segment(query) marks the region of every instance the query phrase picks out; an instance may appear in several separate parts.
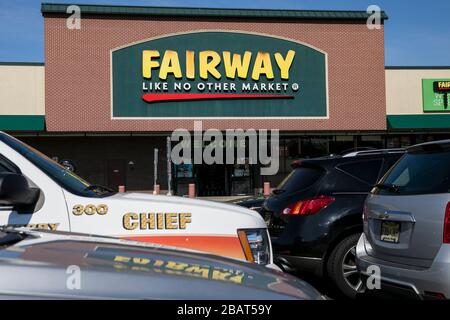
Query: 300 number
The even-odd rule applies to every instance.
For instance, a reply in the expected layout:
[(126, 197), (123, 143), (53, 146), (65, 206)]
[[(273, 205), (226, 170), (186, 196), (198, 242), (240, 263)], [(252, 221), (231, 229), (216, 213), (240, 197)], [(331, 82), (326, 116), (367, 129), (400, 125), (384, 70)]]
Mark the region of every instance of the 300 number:
[(85, 206), (81, 205), (75, 205), (73, 208), (73, 215), (78, 216), (85, 214), (89, 216), (91, 216), (96, 214), (101, 215), (106, 215), (108, 211), (108, 206), (104, 204), (96, 205), (98, 206), (90, 204)]

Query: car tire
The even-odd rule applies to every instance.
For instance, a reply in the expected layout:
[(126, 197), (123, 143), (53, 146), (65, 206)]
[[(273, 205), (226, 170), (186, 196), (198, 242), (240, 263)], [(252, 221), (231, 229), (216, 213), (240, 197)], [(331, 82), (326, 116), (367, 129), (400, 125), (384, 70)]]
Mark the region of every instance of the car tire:
[(327, 262), (327, 274), (330, 279), (338, 290), (347, 298), (355, 299), (355, 298), (362, 288), (362, 284), (358, 272), (354, 263), (354, 258), (356, 255), (356, 246), (361, 234), (354, 234), (345, 238), (338, 243), (333, 250), (330, 255)]

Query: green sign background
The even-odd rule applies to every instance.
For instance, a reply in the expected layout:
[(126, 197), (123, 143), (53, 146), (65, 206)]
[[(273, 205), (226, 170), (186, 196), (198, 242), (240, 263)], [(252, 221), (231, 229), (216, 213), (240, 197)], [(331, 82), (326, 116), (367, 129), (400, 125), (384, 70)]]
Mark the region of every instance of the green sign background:
[[(268, 36), (230, 32), (197, 32), (163, 37), (121, 48), (112, 52), (112, 114), (114, 118), (126, 118), (130, 117), (147, 118), (196, 117), (327, 117), (327, 60), (325, 54), (313, 48), (295, 42)], [(243, 82), (252, 84), (256, 82), (251, 79), (252, 66), (258, 51), (269, 52), (272, 56), (272, 63), (275, 78), (269, 81), (263, 75), (257, 83), (296, 83), (300, 84), (300, 90), (294, 92), (289, 88), (286, 94), (293, 95), (295, 99), (229, 100), (185, 101), (149, 103), (142, 100), (143, 91), (142, 86), (143, 81), (161, 82), (154, 69), (151, 81), (142, 77), (142, 50), (157, 50), (161, 53), (160, 62), (165, 50), (174, 50), (178, 52), (184, 77), (185, 50), (192, 50), (197, 53), (203, 50), (212, 50), (217, 52), (228, 51), (242, 55), (246, 51), (252, 51), (252, 60), (250, 64), (249, 75), (247, 79), (230, 79), (226, 78), (222, 62), (218, 68), (223, 77), (219, 80), (210, 77), (206, 82), (235, 82), (237, 91), (232, 93), (249, 93), (240, 91)], [(289, 73), (289, 80), (281, 80), (278, 68), (273, 58), (274, 52), (280, 52), (284, 57), (289, 50), (294, 50), (296, 54)], [(199, 82), (198, 69), (198, 59), (196, 54), (196, 80), (176, 79), (170, 74), (167, 80), (170, 90), (175, 82), (191, 82), (192, 88), (191, 93), (198, 93), (195, 85)]]
[[(422, 79), (422, 83), (423, 105), (423, 112), (450, 112), (450, 107), (447, 109), (445, 109), (444, 104), (444, 93), (434, 93), (433, 83), (437, 81), (450, 81), (450, 79)], [(450, 99), (450, 94), (449, 97)]]

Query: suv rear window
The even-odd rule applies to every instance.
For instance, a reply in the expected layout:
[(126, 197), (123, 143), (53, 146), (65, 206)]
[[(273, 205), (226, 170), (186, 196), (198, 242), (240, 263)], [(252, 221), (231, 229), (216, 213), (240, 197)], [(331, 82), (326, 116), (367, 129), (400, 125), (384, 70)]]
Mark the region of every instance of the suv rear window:
[(280, 184), (276, 189), (285, 192), (293, 192), (301, 190), (306, 188), (310, 186), (314, 183), (323, 175), (324, 171), (318, 168), (303, 167), (299, 167), (292, 171)]
[(450, 152), (430, 152), (408, 153), (394, 166), (381, 183), (385, 185), (393, 185), (395, 188), (378, 188), (378, 194), (395, 195), (437, 194), (450, 192)]
[(377, 181), (382, 164), (382, 159), (372, 160), (357, 162), (352, 162), (345, 164), (339, 165), (337, 168), (342, 171), (359, 180), (366, 183), (372, 187)]

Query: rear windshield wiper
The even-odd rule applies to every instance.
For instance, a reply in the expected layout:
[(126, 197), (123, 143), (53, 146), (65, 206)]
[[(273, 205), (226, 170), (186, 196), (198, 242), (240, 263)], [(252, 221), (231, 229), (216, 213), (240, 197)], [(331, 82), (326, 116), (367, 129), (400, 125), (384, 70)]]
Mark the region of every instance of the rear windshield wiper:
[(385, 190), (392, 193), (399, 193), (399, 192), (400, 187), (394, 184), (384, 184), (380, 183), (382, 184), (377, 184), (373, 187)]
[(286, 190), (281, 189), (275, 189), (271, 192), (276, 195), (286, 192), (284, 191)]

